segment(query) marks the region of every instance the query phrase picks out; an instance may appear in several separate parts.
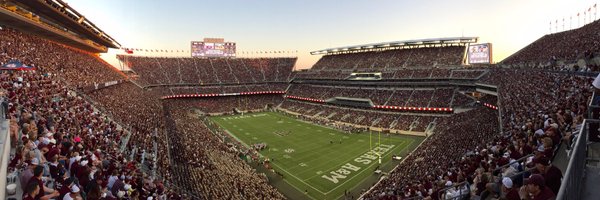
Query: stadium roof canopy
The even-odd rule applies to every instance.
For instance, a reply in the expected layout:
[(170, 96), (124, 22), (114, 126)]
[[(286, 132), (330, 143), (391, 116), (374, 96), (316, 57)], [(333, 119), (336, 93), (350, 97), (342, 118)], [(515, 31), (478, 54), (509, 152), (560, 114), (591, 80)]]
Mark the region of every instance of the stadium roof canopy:
[(25, 6), (36, 14), (41, 15), (49, 19), (53, 20), (54, 23), (63, 25), (70, 30), (82, 35), (97, 43), (110, 48), (120, 48), (120, 44), (114, 39), (108, 35), (88, 19), (66, 3), (61, 0), (23, 0), (15, 1), (11, 1), (21, 6)]
[(419, 47), (431, 45), (434, 46), (448, 44), (462, 44), (475, 43), (478, 41), (478, 37), (448, 37), (444, 38), (440, 38), (420, 39), (399, 41), (387, 42), (375, 43), (342, 47), (335, 48), (331, 48), (315, 51), (309, 52), (313, 55), (325, 54), (342, 53), (346, 53), (359, 52), (371, 50), (382, 49), (387, 49), (394, 48), (392, 49), (407, 47)]

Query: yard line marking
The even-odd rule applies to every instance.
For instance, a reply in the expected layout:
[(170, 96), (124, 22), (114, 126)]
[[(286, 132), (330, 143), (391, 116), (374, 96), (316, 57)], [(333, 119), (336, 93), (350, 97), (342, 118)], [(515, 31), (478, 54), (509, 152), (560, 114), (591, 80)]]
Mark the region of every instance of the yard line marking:
[[(303, 191), (299, 188), (295, 186), (295, 185), (291, 183), (286, 179), (284, 178), (283, 180), (289, 184), (287, 185), (290, 185), (295, 188), (301, 193), (303, 193)], [(318, 200), (316, 198), (312, 197), (312, 195), (310, 194), (306, 194), (304, 195), (314, 200)]]
[[(304, 190), (299, 188), (304, 186), (298, 185), (298, 183), (306, 185), (313, 189), (314, 192), (318, 192), (322, 195), (322, 198), (330, 198), (326, 196), (339, 188), (347, 184), (358, 176), (365, 176), (365, 174), (371, 170), (365, 170), (373, 167), (378, 163), (376, 161), (371, 164), (366, 166), (366, 168), (362, 170), (354, 176), (353, 176), (348, 179), (327, 192), (324, 192), (314, 187), (310, 184), (304, 180), (302, 180), (295, 175), (289, 172), (288, 170), (293, 171), (293, 170), (282, 168), (279, 164), (271, 163), (283, 172), (289, 175), (296, 180), (293, 185), (290, 181), (293, 179), (283, 179), (286, 183), (290, 185), (298, 191), (304, 194)], [(295, 122), (305, 123), (306, 125), (301, 127), (309, 129), (313, 128), (319, 132), (321, 132), (320, 128), (311, 126), (318, 126), (323, 128), (333, 130), (337, 133), (342, 131), (338, 130), (329, 127), (310, 123), (297, 119), (292, 120)], [(397, 147), (381, 156), (389, 156), (392, 152), (400, 150), (402, 152), (410, 145), (400, 148), (402, 146), (409, 141), (412, 144), (415, 140), (406, 141), (405, 139), (398, 141), (393, 141), (401, 143)], [(351, 191), (355, 189), (367, 179), (366, 178), (354, 185), (349, 187)], [(232, 132), (227, 131), (228, 134), (236, 139), (246, 146), (249, 146), (235, 136), (236, 135)], [(316, 200), (316, 198), (314, 195), (319, 195), (316, 193), (309, 193), (304, 195), (311, 199)], [(386, 166), (392, 162), (388, 161), (384, 163)], [(335, 199), (343, 198), (343, 194), (342, 194)], [(264, 156), (262, 152), (258, 154), (262, 157)], [(276, 116), (278, 113), (272, 113)], [(317, 143), (313, 146), (319, 146)], [(237, 129), (241, 129), (242, 125)], [(345, 135), (344, 139), (348, 138)], [(216, 124), (221, 125), (220, 122)], [(314, 176), (308, 179), (316, 177), (312, 174)], [(284, 120), (290, 123), (290, 121)], [(231, 122), (227, 123), (231, 125)], [(236, 127), (235, 123), (233, 127)], [(293, 167), (299, 167), (297, 165)], [(300, 124), (295, 124), (298, 126)], [(301, 175), (300, 173), (296, 175)], [(373, 176), (371, 175), (367, 177)], [(327, 132), (323, 133), (326, 134)]]
[[(309, 184), (303, 181), (299, 178), (290, 173), (280, 166), (273, 162), (271, 163), (274, 167), (275, 166), (286, 173), (302, 183), (317, 191), (323, 195), (325, 195), (325, 193)], [(245, 146), (250, 147), (246, 143), (234, 136), (236, 135), (232, 133), (227, 131), (226, 131), (229, 135), (233, 136), (241, 143)], [(295, 188), (299, 190), (298, 191), (302, 193), (303, 191), (297, 187), (293, 184), (292, 184), (284, 178), (284, 181), (289, 182), (287, 183), (291, 185)], [(311, 196), (307, 194), (311, 199), (316, 199)], [(265, 156), (261, 154), (263, 153), (259, 153), (263, 158)]]
[[(270, 163), (275, 166), (276, 166), (281, 170), (285, 172), (289, 175), (293, 177), (299, 181), (312, 188), (316, 190), (322, 194), (326, 195), (327, 194), (318, 189), (312, 186), (312, 185), (305, 182), (301, 179), (295, 176), (278, 165), (274, 163)], [(300, 192), (302, 192), (301, 189)]]

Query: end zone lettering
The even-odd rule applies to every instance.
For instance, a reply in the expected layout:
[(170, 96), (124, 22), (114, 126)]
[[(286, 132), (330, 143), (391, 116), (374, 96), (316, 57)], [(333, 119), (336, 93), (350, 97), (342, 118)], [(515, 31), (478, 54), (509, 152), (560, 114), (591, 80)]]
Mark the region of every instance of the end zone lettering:
[[(362, 168), (357, 166), (350, 163), (346, 163), (337, 170), (331, 171), (327, 174), (320, 176), (323, 178), (332, 182), (337, 185), (340, 179), (345, 179), (353, 172), (359, 171)], [(357, 158), (352, 160), (357, 164), (367, 165), (379, 158), (379, 155), (383, 155), (394, 147), (396, 145), (386, 145), (382, 144), (376, 147)]]

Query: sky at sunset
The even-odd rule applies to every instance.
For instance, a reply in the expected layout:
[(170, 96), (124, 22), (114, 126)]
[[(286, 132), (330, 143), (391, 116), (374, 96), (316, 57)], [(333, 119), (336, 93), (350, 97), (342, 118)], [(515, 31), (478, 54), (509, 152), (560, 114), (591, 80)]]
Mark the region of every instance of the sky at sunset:
[[(297, 56), (299, 60), (295, 66), (299, 69), (311, 67), (321, 56), (310, 55), (310, 51), (334, 47), (380, 42), (416, 39), (464, 36), (477, 36), (482, 43), (493, 43), (494, 62), (498, 62), (549, 32), (563, 31), (563, 17), (565, 30), (584, 25), (583, 12), (594, 5), (598, 0), (458, 0), (447, 1), (437, 0), (408, 1), (404, 0), (348, 0), (342, 1), (312, 0), (242, 0), (228, 1), (172, 0), (168, 1), (150, 0), (64, 0), (125, 47), (145, 49), (190, 50), (190, 41), (201, 40), (206, 37), (216, 37), (237, 43), (238, 56), (244, 56), (239, 52), (274, 51), (298, 51), (298, 53), (250, 55), (254, 56)], [(119, 67), (114, 54), (124, 52), (114, 49), (101, 56), (110, 63)], [(145, 53), (137, 52), (136, 55), (163, 56), (189, 56), (189, 53)], [(595, 8), (591, 8), (591, 15), (586, 12), (586, 18), (594, 19)], [(580, 12), (579, 23), (576, 14)]]

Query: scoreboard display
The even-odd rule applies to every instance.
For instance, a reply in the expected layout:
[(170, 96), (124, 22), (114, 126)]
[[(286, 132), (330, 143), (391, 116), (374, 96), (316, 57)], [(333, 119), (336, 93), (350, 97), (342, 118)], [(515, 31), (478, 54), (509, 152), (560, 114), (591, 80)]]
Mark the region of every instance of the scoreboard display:
[(203, 41), (191, 41), (191, 56), (194, 57), (236, 57), (236, 43), (232, 42), (227, 42), (215, 40), (208, 40)]
[(492, 47), (491, 43), (484, 43), (482, 44), (477, 44), (469, 45), (467, 55), (469, 64), (488, 64), (492, 63)]

